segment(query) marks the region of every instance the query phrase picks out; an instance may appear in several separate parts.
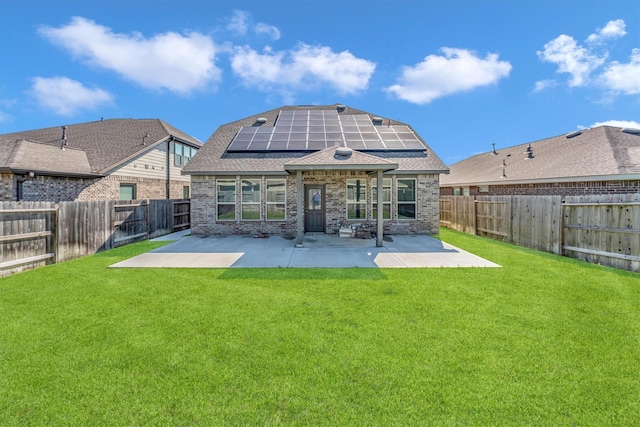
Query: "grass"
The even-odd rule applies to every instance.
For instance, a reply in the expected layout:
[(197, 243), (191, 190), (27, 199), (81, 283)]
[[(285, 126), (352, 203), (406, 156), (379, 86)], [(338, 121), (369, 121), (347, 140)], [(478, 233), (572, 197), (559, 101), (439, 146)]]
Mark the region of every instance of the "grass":
[(441, 239), (504, 266), (498, 269), (107, 269), (111, 264), (157, 247), (161, 243), (144, 242), (0, 279), (0, 419), (2, 425), (500, 425), (608, 426), (637, 425), (640, 413), (640, 276), (442, 229)]

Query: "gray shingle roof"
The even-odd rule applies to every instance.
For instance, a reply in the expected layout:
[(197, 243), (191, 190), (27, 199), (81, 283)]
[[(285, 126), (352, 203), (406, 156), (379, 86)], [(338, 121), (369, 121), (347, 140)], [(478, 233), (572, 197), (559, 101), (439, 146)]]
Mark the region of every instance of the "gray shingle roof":
[[(239, 152), (230, 153), (225, 151), (241, 127), (258, 125), (257, 119), (262, 116), (267, 120), (262, 126), (274, 126), (280, 111), (293, 109), (300, 110), (337, 110), (338, 104), (320, 106), (287, 106), (260, 113), (220, 126), (211, 136), (198, 152), (183, 169), (183, 174), (194, 175), (239, 174), (245, 173), (260, 174), (286, 174), (285, 165), (295, 160), (310, 154), (310, 152), (269, 152), (265, 153)], [(418, 136), (427, 148), (424, 152), (402, 152), (398, 151), (370, 152), (368, 154), (385, 160), (398, 165), (397, 173), (444, 173), (449, 169), (426, 143)], [(338, 110), (338, 114), (342, 115), (357, 114), (366, 114), (372, 117), (378, 116), (363, 111), (348, 107), (343, 110)], [(394, 125), (408, 125), (391, 119), (383, 118), (384, 122)]]
[[(84, 152), (92, 174), (104, 174), (131, 158), (138, 155), (171, 137), (197, 148), (201, 147), (201, 142), (159, 119), (110, 119), (93, 122), (66, 125), (65, 133), (67, 146), (65, 152), (60, 149), (64, 143), (62, 126), (31, 130), (0, 135), (0, 145), (5, 146), (20, 140), (26, 140), (38, 145), (25, 147), (32, 151), (40, 147), (43, 151), (40, 156), (28, 158), (36, 162), (27, 169), (55, 171), (59, 173), (76, 174), (77, 170), (68, 157), (78, 149)], [(44, 151), (51, 151), (46, 147), (54, 147), (59, 151), (52, 151), (49, 159), (44, 159)], [(0, 167), (11, 168), (6, 159), (0, 157)], [(22, 166), (27, 166), (23, 161)], [(57, 162), (56, 166), (51, 164)]]
[(441, 177), (440, 186), (449, 186), (489, 184), (505, 184), (550, 181), (565, 181), (575, 179), (620, 179), (625, 176), (633, 176), (640, 177), (640, 135), (623, 132), (621, 128), (606, 126), (583, 130), (579, 135), (569, 138), (563, 135), (529, 143), (533, 154), (532, 160), (527, 157), (528, 143), (502, 149), (496, 148), (497, 155), (490, 151), (467, 158), (450, 166), (450, 174)]

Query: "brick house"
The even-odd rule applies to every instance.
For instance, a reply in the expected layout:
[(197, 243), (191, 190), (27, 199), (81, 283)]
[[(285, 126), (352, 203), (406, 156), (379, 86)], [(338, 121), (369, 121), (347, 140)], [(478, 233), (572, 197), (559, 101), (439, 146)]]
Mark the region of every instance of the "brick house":
[(467, 158), (450, 166), (450, 174), (440, 179), (440, 195), (558, 195), (562, 196), (640, 193), (640, 130), (607, 126), (593, 128), (506, 148), (496, 149)]
[(111, 119), (0, 135), (0, 201), (77, 201), (90, 200), (188, 198), (190, 194), (190, 178), (181, 174), (181, 170), (202, 145), (200, 141), (158, 119)]
[[(338, 233), (346, 227), (357, 225), (370, 227), (382, 245), (382, 234), (434, 234), (438, 232), (439, 218), (439, 174), (447, 172), (447, 167), (409, 125), (336, 104), (329, 106), (288, 106), (254, 115), (222, 126), (216, 130), (182, 172), (192, 178), (192, 233), (198, 235), (267, 234), (296, 236), (299, 244), (305, 232)], [(379, 207), (382, 206), (383, 221), (377, 222)]]

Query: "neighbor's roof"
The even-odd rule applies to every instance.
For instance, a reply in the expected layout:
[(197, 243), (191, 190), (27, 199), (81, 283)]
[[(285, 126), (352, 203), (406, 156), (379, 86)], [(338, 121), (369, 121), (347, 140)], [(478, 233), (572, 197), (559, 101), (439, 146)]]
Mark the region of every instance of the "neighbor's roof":
[[(582, 181), (630, 179), (640, 179), (640, 136), (633, 131), (615, 127), (602, 126), (507, 148), (495, 148), (496, 154), (491, 151), (476, 155), (451, 165), (449, 175), (440, 178), (440, 187), (478, 185), (498, 185), (545, 182), (569, 182), (577, 179)], [(529, 158), (527, 150), (530, 145), (533, 158)]]
[(0, 154), (0, 169), (24, 172), (28, 171), (66, 175), (103, 175), (124, 163), (172, 137), (179, 141), (197, 148), (202, 146), (201, 142), (159, 119), (108, 119), (99, 121), (66, 125), (64, 131), (62, 126), (39, 129), (0, 135), (0, 144), (3, 154)]
[[(283, 174), (287, 173), (285, 165), (294, 163), (309, 155), (313, 156), (314, 152), (310, 151), (266, 152), (230, 152), (226, 150), (242, 127), (261, 126), (274, 126), (281, 110), (325, 110), (338, 111), (338, 115), (369, 115), (372, 119), (376, 116), (366, 112), (348, 107), (338, 108), (339, 104), (320, 106), (287, 106), (260, 113), (223, 125), (216, 130), (198, 152), (182, 170), (183, 174), (192, 175), (258, 174), (265, 175)], [(354, 150), (382, 160), (398, 166), (393, 173), (445, 173), (449, 170), (442, 161), (416, 132), (417, 137), (425, 146), (425, 151), (380, 151)], [(384, 124), (397, 125), (409, 125), (387, 118), (383, 118)], [(262, 117), (267, 121), (257, 120)]]

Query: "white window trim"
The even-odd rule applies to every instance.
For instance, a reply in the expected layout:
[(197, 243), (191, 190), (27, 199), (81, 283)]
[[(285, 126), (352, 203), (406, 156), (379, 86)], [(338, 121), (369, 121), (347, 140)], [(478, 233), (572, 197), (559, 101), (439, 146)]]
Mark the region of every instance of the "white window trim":
[[(367, 181), (364, 177), (362, 178), (350, 178), (346, 180), (346, 195), (345, 199), (346, 211), (346, 219), (352, 221), (359, 221), (367, 219)], [(365, 183), (361, 186), (364, 190), (364, 200), (350, 202), (349, 198), (349, 181), (358, 181), (358, 180)], [(359, 204), (363, 205), (364, 209), (364, 216), (360, 218), (349, 218), (349, 203), (355, 204)]]
[[(389, 206), (389, 218), (383, 218), (383, 221), (388, 221), (392, 220), (392, 216), (393, 214), (392, 210), (393, 202), (393, 179), (390, 177), (384, 177), (383, 180), (383, 192), (385, 187), (384, 183), (385, 181), (389, 182), (390, 200), (387, 202), (383, 200), (383, 208), (385, 204)], [(376, 220), (373, 215), (374, 208), (377, 204), (377, 196), (374, 197), (373, 190), (375, 186), (377, 189), (377, 178), (372, 178), (371, 191), (371, 210), (372, 220)]]
[[(266, 204), (265, 219), (268, 221), (272, 221), (279, 222), (286, 221), (287, 215), (287, 182), (286, 178), (267, 178), (265, 181), (265, 206)], [(284, 202), (269, 202), (268, 197), (268, 193), (269, 181), (280, 181), (284, 182)], [(284, 218), (280, 219), (281, 218), (268, 218), (269, 208), (270, 205), (279, 205), (284, 203)]]
[[(396, 183), (396, 213), (398, 221), (413, 221), (417, 220), (418, 215), (417, 208), (418, 195), (417, 178), (397, 178)], [(398, 200), (397, 191), (398, 193), (397, 186), (399, 181), (407, 181), (410, 180), (414, 181), (415, 200), (412, 202), (407, 202)], [(414, 204), (414, 218), (400, 218), (399, 211), (399, 205), (403, 204)]]
[[(257, 221), (261, 221), (262, 217), (261, 209), (262, 199), (262, 180), (259, 178), (255, 178), (245, 177), (240, 180), (241, 195), (240, 199), (241, 203), (240, 212), (240, 219), (243, 221), (253, 222)], [(258, 192), (259, 197), (257, 202), (253, 201), (244, 201), (244, 193), (243, 189), (245, 181), (257, 182), (259, 187)], [(246, 219), (243, 217), (244, 211), (245, 206), (258, 206), (258, 217), (251, 219)]]

